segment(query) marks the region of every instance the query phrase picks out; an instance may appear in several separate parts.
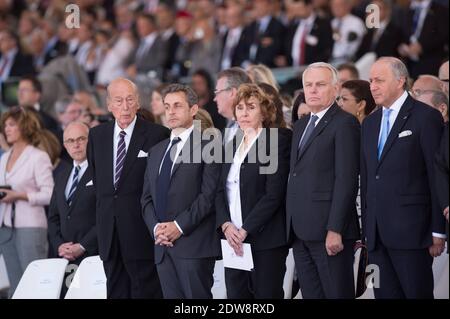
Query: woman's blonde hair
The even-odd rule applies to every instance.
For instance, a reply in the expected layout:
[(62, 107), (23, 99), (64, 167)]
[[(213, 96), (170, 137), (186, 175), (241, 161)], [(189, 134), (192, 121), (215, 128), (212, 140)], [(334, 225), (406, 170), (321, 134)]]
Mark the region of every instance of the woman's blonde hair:
[(44, 128), (40, 119), (36, 111), (27, 109), (22, 107), (13, 107), (2, 114), (0, 122), (2, 134), (5, 134), (5, 124), (8, 119), (13, 119), (17, 124), (21, 133), (21, 135), (25, 142), (38, 148), (46, 152), (49, 156), (53, 164), (56, 164), (61, 154), (61, 147), (60, 143), (54, 134)]

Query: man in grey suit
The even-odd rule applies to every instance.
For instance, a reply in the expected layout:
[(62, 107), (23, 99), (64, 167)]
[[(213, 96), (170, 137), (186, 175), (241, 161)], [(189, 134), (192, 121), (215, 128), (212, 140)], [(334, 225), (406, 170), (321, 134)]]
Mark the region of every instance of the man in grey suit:
[(358, 186), (360, 126), (356, 118), (342, 110), (335, 102), (338, 90), (338, 75), (336, 69), (328, 64), (319, 62), (310, 65), (303, 73), (303, 85), (307, 104), (311, 110), (311, 114), (297, 121), (294, 127), (291, 152), (291, 161), (286, 203), (287, 211), (287, 230), (293, 240), (292, 245), (301, 290), (304, 298), (354, 298), (355, 292), (353, 274), (353, 243), (359, 236), (358, 222), (356, 208), (356, 198)]
[(136, 27), (139, 38), (139, 43), (135, 51), (131, 56), (127, 70), (127, 74), (132, 78), (134, 78), (139, 74), (146, 75), (153, 70), (160, 79), (162, 77), (164, 65), (166, 61), (167, 51), (167, 44), (162, 40), (157, 31), (157, 26), (155, 17), (152, 14), (142, 13), (138, 15), (136, 22)]
[(195, 298), (208, 299), (212, 298), (213, 273), (216, 257), (220, 255), (219, 238), (215, 226), (214, 202), (220, 171), (220, 165), (201, 158), (202, 151), (207, 143), (217, 143), (216, 147), (221, 148), (221, 139), (216, 134), (210, 141), (202, 140), (200, 130), (194, 126), (193, 119), (198, 110), (198, 98), (192, 89), (184, 85), (172, 84), (162, 93), (169, 126), (172, 130), (171, 137), (154, 146), (150, 151), (144, 179), (144, 188), (142, 197), (143, 217), (150, 233), (155, 241), (155, 261), (162, 288), (164, 298), (177, 299), (186, 299)]

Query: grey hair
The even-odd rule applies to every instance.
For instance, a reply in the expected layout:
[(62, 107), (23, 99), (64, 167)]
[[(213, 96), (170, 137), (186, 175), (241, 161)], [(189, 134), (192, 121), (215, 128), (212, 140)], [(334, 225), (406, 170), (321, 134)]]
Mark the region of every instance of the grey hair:
[(130, 80), (125, 78), (119, 77), (110, 82), (110, 83), (107, 87), (107, 101), (110, 101), (111, 97), (112, 98), (110, 94), (111, 87), (115, 82), (119, 82), (120, 81), (128, 83), (131, 87), (136, 97), (137, 103), (139, 107), (140, 105), (140, 99), (139, 92), (138, 88), (136, 84)]
[(183, 92), (186, 96), (189, 107), (191, 107), (197, 104), (198, 104), (198, 96), (192, 88), (186, 85), (182, 84), (171, 84), (166, 88), (164, 89), (162, 93), (163, 99), (164, 101), (168, 94), (173, 93)]
[(72, 99), (70, 96), (66, 96), (56, 101), (54, 106), (55, 112), (58, 114), (64, 114), (70, 104), (72, 103)]
[(338, 83), (338, 72), (335, 67), (334, 68), (331, 64), (323, 62), (318, 62), (310, 64), (307, 68), (306, 68), (302, 74), (302, 82), (304, 86), (305, 79), (305, 75), (307, 72), (308, 71), (312, 69), (323, 68), (328, 69), (332, 74), (332, 85), (337, 85)]
[(437, 107), (442, 104), (445, 104), (448, 112), (449, 102), (448, 98), (445, 92), (441, 91), (433, 91), (432, 96), (431, 102), (433, 105), (433, 106)]
[(80, 126), (84, 127), (87, 131), (88, 135), (89, 134), (90, 128), (88, 124), (84, 122), (76, 120), (77, 121), (71, 122), (65, 127), (64, 132), (70, 127), (75, 126)]
[(230, 88), (234, 88), (238, 89), (241, 84), (253, 83), (252, 82), (252, 81), (248, 75), (245, 71), (245, 70), (239, 67), (232, 67), (232, 68), (224, 70), (220, 72), (219, 73), (217, 77), (218, 80), (222, 78), (226, 78), (227, 82), (227, 86)]
[(382, 57), (377, 60), (377, 62), (385, 62), (389, 64), (394, 75), (397, 80), (401, 80), (403, 77), (405, 81), (403, 88), (405, 90), (407, 90), (408, 86), (408, 82), (409, 74), (408, 70), (406, 66), (400, 59), (393, 57)]

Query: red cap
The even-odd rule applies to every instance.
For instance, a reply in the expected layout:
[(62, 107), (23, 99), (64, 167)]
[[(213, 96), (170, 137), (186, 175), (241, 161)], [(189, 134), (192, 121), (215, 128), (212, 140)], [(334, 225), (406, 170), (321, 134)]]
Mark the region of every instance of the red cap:
[(188, 11), (182, 10), (180, 11), (178, 11), (176, 15), (176, 18), (192, 18), (191, 12), (190, 14)]

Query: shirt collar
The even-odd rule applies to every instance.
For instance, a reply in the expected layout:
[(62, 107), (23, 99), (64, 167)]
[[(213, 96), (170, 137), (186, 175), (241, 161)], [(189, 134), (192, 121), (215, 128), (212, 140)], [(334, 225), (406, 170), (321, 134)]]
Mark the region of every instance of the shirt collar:
[(181, 133), (177, 135), (172, 131), (171, 134), (170, 140), (172, 141), (175, 137), (179, 137), (181, 139), (181, 143), (184, 144), (187, 140), (192, 132), (194, 128), (194, 125), (192, 125), (192, 126), (185, 130)]
[(9, 61), (12, 61), (16, 54), (17, 54), (18, 50), (17, 48), (14, 48), (10, 50), (4, 55), (8, 58)]
[(431, 4), (431, 0), (427, 0), (421, 1), (413, 0), (410, 5), (411, 10), (412, 9), (421, 8), (421, 9), (426, 8)]
[(331, 107), (333, 104), (330, 105), (330, 106), (323, 110), (319, 112), (314, 114), (315, 113), (311, 113), (311, 117), (312, 115), (316, 115), (318, 118), (319, 119), (315, 122), (318, 123), (318, 121), (320, 121), (326, 113)]
[[(388, 108), (392, 110), (396, 113), (397, 113), (401, 110), (400, 109), (406, 100), (408, 96), (408, 94), (405, 90), (402, 95)], [(383, 110), (387, 109), (387, 107), (383, 106)]]
[(134, 119), (127, 128), (123, 129), (118, 125), (117, 121), (115, 121), (114, 134), (115, 137), (119, 137), (119, 135), (122, 130), (125, 131), (126, 135), (127, 136), (131, 137), (133, 131), (136, 123), (137, 117), (137, 115), (136, 114)]
[(78, 164), (74, 159), (73, 164), (74, 167), (79, 166), (80, 166), (80, 170), (82, 170), (86, 168), (87, 168), (88, 164), (88, 162), (86, 158), (84, 161)]
[(155, 31), (144, 37), (144, 40), (146, 44), (150, 44), (153, 43), (157, 36), (158, 35), (156, 31)]

